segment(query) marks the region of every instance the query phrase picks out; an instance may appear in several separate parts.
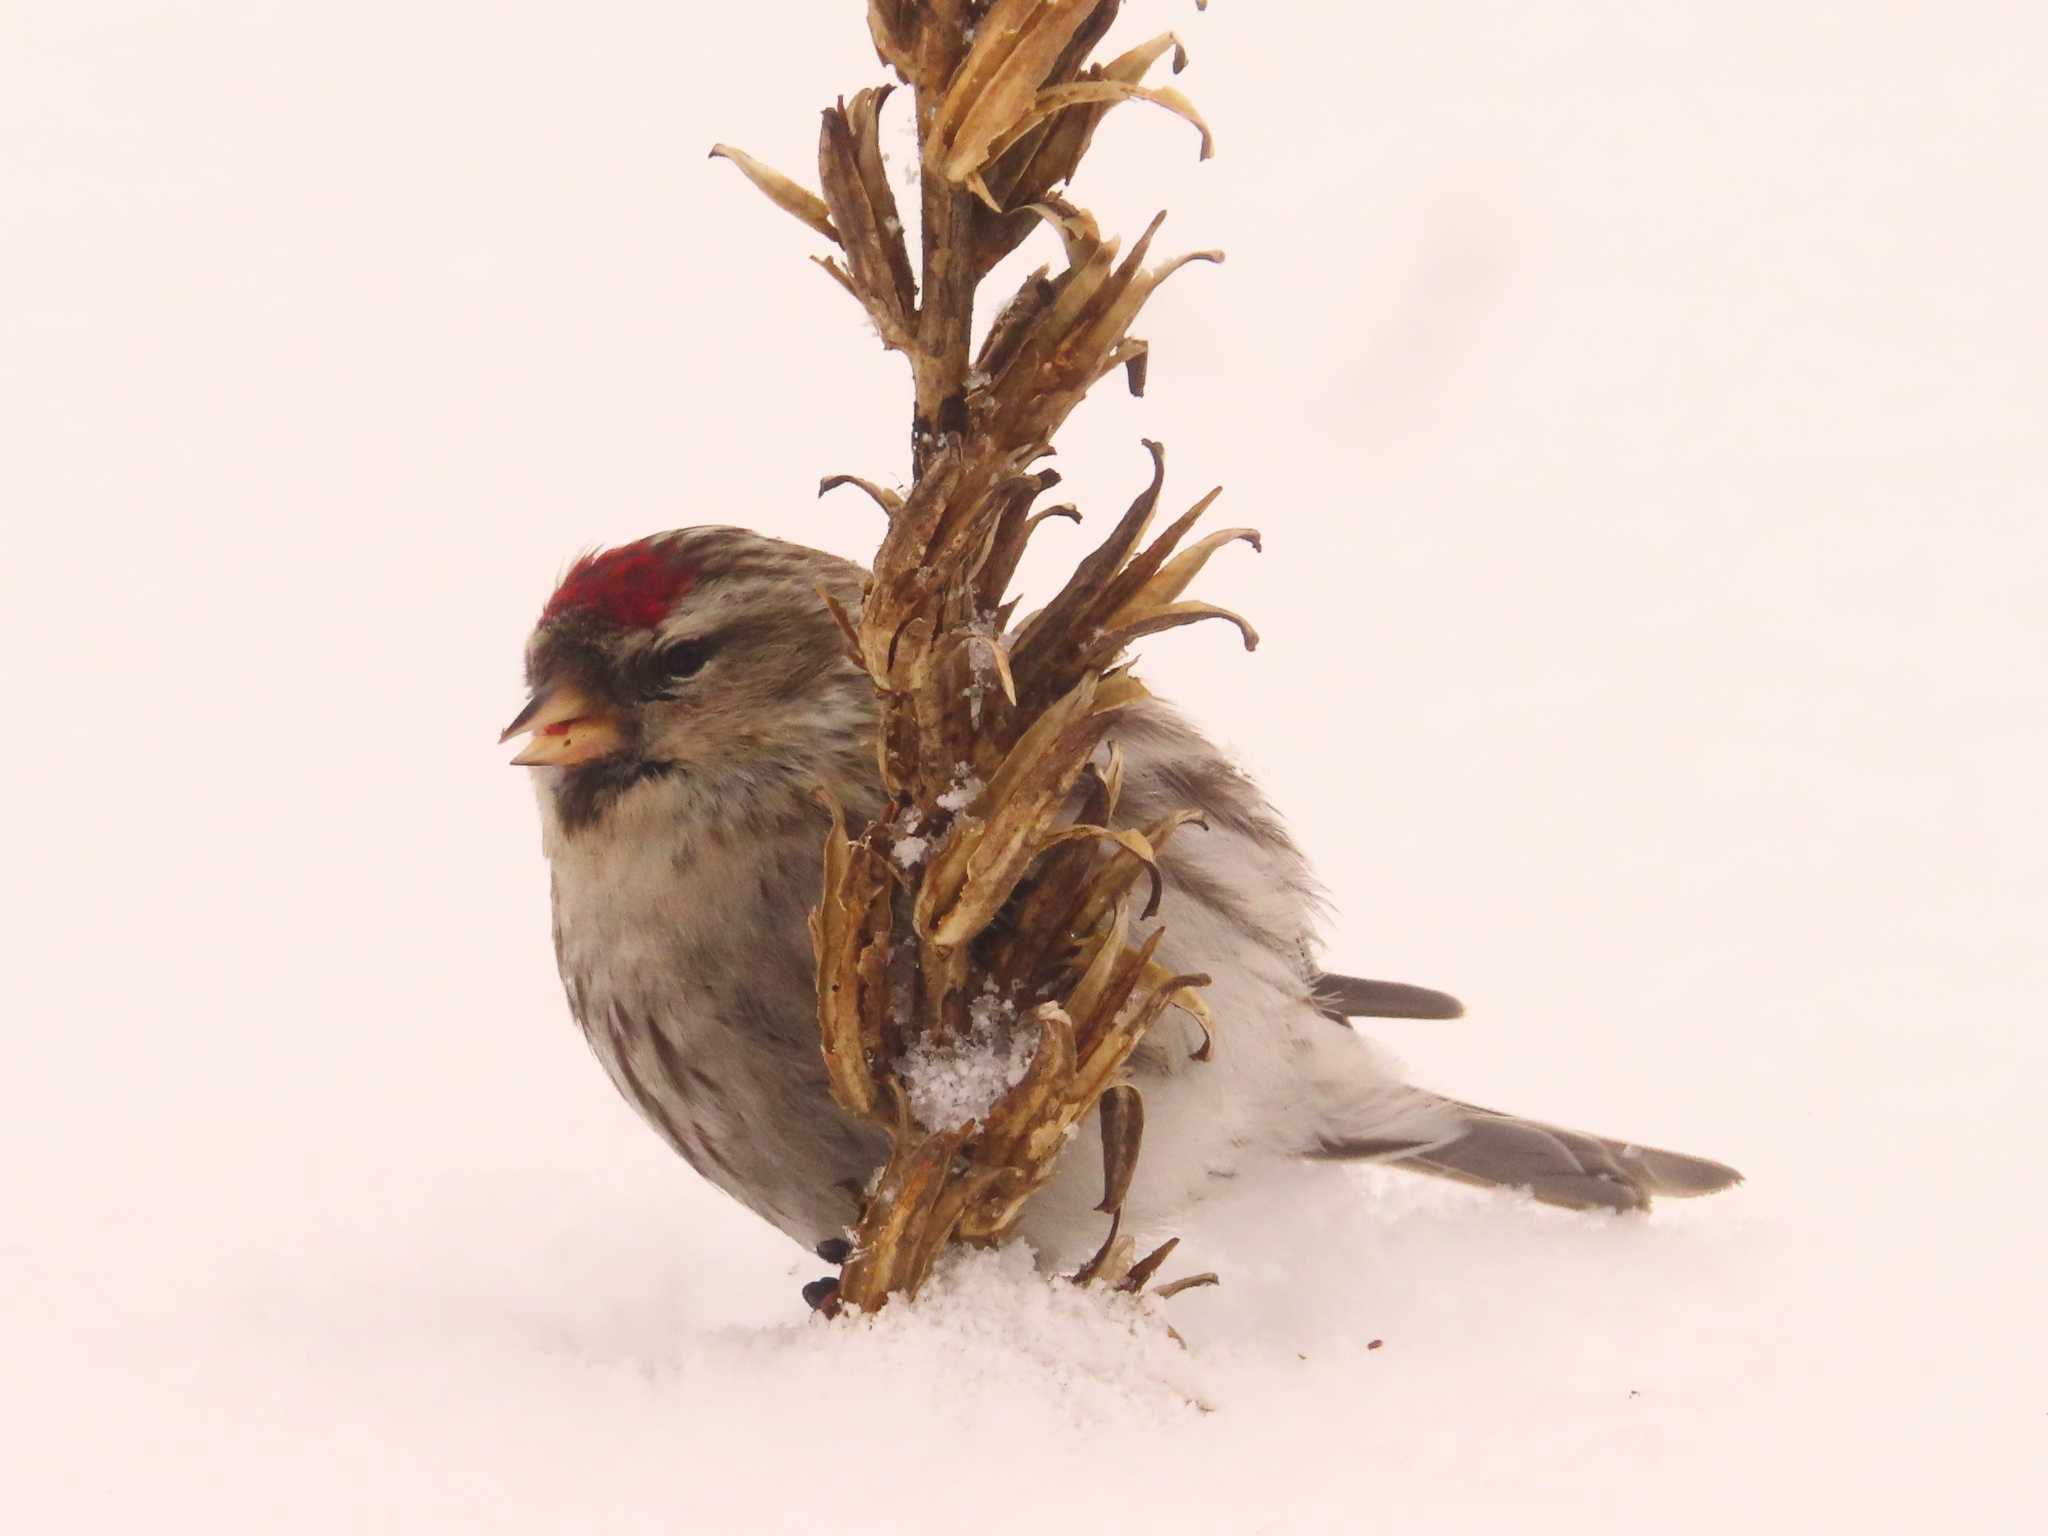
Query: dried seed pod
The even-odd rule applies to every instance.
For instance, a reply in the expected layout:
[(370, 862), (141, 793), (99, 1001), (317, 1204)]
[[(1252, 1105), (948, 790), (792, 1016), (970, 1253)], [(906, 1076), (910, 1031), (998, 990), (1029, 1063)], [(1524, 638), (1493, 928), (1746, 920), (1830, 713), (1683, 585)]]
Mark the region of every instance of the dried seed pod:
[[(1257, 536), (1238, 528), (1187, 541), (1214, 493), (1145, 543), (1163, 486), (1163, 454), (1154, 444), (1152, 482), (1050, 602), (1013, 630), (1011, 584), (1035, 529), (1075, 510), (1037, 505), (1060, 477), (1042, 465), (1056, 432), (1094, 383), (1120, 368), (1142, 394), (1150, 350), (1129, 329), (1158, 284), (1204, 251), (1148, 267), (1158, 218), (1126, 249), (1064, 195), (1105, 114), (1126, 100), (1151, 100), (1210, 132), (1184, 96), (1144, 81), (1163, 59), (1186, 63), (1178, 38), (1163, 33), (1099, 65), (1089, 61), (1120, 11), (1119, 0), (868, 0), (868, 23), (879, 57), (915, 90), (922, 241), (914, 262), (880, 144), (886, 89), (861, 90), (822, 115), (819, 195), (725, 145), (716, 149), (774, 201), (839, 247), (818, 264), (865, 308), (886, 346), (907, 354), (915, 391), (909, 490), (841, 474), (820, 484), (862, 489), (889, 520), (859, 607), (826, 599), (849, 652), (873, 679), (882, 708), (876, 758), (890, 802), (878, 824), (851, 834), (831, 800), (820, 904), (812, 916), (822, 1050), (834, 1096), (848, 1111), (887, 1128), (892, 1152), (870, 1187), (853, 1191), (861, 1209), (835, 1294), (814, 1288), (825, 1309), (872, 1308), (919, 1285), (948, 1241), (1000, 1242), (1055, 1170), (1069, 1132), (1093, 1111), (1102, 1125), (1104, 1208), (1115, 1213), (1129, 1190), (1142, 1143), (1143, 1101), (1123, 1076), (1132, 1054), (1169, 1007), (1194, 1018), (1207, 1056), (1215, 1027), (1197, 991), (1206, 979), (1160, 964), (1160, 896), (1172, 874), (1159, 852), (1193, 815), (1170, 811), (1139, 827), (1121, 822), (1123, 764), (1114, 729), (1146, 692), (1120, 665), (1131, 640), (1204, 617), (1242, 619), (1184, 594), (1218, 548)], [(1029, 1068), (983, 1115), (956, 1127), (922, 1127), (910, 1112), (903, 1048), (961, 1049), (990, 998), (1036, 1042)], [(1032, 272), (972, 349), (975, 288), (995, 263), (1042, 221), (1061, 237), (1064, 267)], [(1113, 1213), (1110, 1237), (1080, 1278), (1137, 1290), (1147, 1284), (1172, 1245), (1139, 1260)], [(902, 831), (915, 825), (922, 857), (892, 861)]]
[(881, 1119), (885, 1096), (874, 1069), (891, 1051), (886, 991), (890, 920), (889, 881), (886, 864), (866, 841), (856, 843), (847, 838), (843, 812), (836, 797), (822, 793), (832, 822), (825, 842), (823, 897), (809, 919), (816, 959), (822, 1047), (834, 1098), (852, 1114)]
[(925, 168), (955, 184), (980, 184), (980, 171), (991, 157), (990, 148), (1033, 108), (1042, 86), (1051, 76), (1065, 50), (1096, 8), (1096, 0), (996, 0), (976, 30), (973, 46), (958, 68), (932, 120), (922, 151)]
[(819, 154), (824, 199), (846, 254), (849, 283), (872, 317), (887, 347), (910, 350), (917, 302), (916, 290), (893, 194), (880, 155), (878, 118), (888, 89), (858, 91), (850, 108), (841, 103), (822, 114)]

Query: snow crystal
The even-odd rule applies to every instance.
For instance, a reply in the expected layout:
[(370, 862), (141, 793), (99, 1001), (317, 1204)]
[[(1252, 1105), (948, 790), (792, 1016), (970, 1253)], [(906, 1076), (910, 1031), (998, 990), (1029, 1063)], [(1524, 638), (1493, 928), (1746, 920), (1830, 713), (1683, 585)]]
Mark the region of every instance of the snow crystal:
[(1028, 1028), (1019, 1028), (1012, 1002), (994, 994), (992, 988), (971, 1002), (968, 1033), (945, 1047), (921, 1040), (906, 1051), (899, 1064), (916, 1119), (930, 1129), (950, 1128), (983, 1118), (998, 1099), (1026, 1074), (1035, 1053), (1037, 1038)]
[(943, 810), (959, 812), (972, 802), (981, 792), (984, 786), (979, 778), (971, 774), (966, 774), (938, 798), (937, 805)]
[(906, 869), (913, 869), (921, 862), (929, 848), (929, 838), (917, 835), (907, 835), (897, 837), (893, 846), (894, 855), (900, 866)]

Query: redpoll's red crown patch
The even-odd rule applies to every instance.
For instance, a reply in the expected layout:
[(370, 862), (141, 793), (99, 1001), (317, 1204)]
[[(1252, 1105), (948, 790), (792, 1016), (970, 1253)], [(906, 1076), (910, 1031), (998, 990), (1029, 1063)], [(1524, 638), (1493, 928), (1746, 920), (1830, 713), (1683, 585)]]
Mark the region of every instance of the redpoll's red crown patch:
[(543, 622), (573, 610), (591, 610), (622, 628), (654, 628), (664, 619), (677, 600), (689, 590), (697, 574), (694, 567), (680, 560), (653, 537), (612, 549), (583, 556), (571, 568), (542, 611)]

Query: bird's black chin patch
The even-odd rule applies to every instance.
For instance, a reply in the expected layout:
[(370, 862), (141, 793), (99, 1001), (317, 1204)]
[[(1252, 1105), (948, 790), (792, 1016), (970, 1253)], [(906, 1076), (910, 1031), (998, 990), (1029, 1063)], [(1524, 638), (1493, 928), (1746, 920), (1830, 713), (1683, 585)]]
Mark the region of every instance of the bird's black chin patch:
[(680, 773), (678, 764), (643, 758), (632, 752), (614, 754), (565, 769), (554, 790), (556, 810), (563, 829), (571, 834), (587, 830), (601, 821), (620, 797), (637, 785)]

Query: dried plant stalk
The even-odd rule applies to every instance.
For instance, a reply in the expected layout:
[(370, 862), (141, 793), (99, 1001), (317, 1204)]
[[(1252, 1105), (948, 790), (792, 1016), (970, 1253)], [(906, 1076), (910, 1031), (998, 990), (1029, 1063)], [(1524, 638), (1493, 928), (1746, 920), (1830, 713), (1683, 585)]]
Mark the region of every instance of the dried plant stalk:
[[(1100, 1112), (1109, 1238), (1079, 1278), (1142, 1289), (1173, 1245), (1138, 1260), (1118, 1228), (1142, 1140), (1144, 1103), (1122, 1071), (1150, 1027), (1171, 1006), (1197, 1020), (1207, 1056), (1215, 1027), (1197, 993), (1207, 977), (1173, 973), (1155, 959), (1163, 930), (1133, 934), (1159, 907), (1159, 850), (1193, 812), (1134, 827), (1116, 825), (1123, 762), (1113, 743), (1119, 718), (1148, 695), (1120, 662), (1134, 639), (1205, 618), (1222, 617), (1257, 642), (1243, 618), (1182, 595), (1213, 552), (1253, 532), (1235, 528), (1183, 545), (1213, 492), (1146, 543), (1164, 485), (1164, 451), (1150, 442), (1151, 482), (1050, 603), (1013, 630), (1008, 586), (1034, 530), (1072, 507), (1036, 505), (1060, 477), (1040, 467), (1057, 430), (1094, 384), (1121, 368), (1142, 394), (1148, 349), (1129, 330), (1158, 284), (1206, 251), (1148, 265), (1161, 214), (1127, 253), (1063, 195), (1112, 105), (1147, 99), (1189, 120), (1210, 153), (1210, 131), (1184, 96), (1144, 81), (1158, 60), (1187, 63), (1179, 39), (1167, 33), (1103, 63), (1090, 63), (1123, 0), (868, 0), (869, 26), (880, 58), (910, 90), (919, 154), (920, 247), (914, 259), (884, 163), (879, 124), (892, 87), (863, 89), (823, 113), (817, 194), (725, 145), (716, 148), (779, 206), (839, 247), (820, 263), (865, 309), (886, 347), (906, 353), (913, 378), (912, 485), (904, 495), (844, 474), (822, 484), (863, 489), (889, 518), (859, 614), (834, 613), (882, 706), (877, 761), (891, 800), (879, 823), (851, 832), (835, 804), (814, 928), (822, 1047), (838, 1103), (889, 1130), (894, 1152), (868, 1192), (833, 1304), (873, 1309), (917, 1288), (948, 1241), (1000, 1242), (1053, 1171), (1073, 1125)], [(998, 999), (1036, 1044), (1028, 1070), (985, 1114), (956, 1125), (920, 1124), (904, 1078), (905, 1051), (966, 1050), (975, 1000)], [(998, 311), (978, 351), (972, 347), (976, 294), (993, 267), (1042, 223), (1060, 236), (1065, 267), (1034, 271)], [(912, 825), (927, 855), (907, 871), (890, 856), (898, 836)]]

